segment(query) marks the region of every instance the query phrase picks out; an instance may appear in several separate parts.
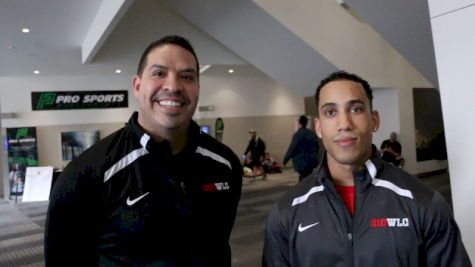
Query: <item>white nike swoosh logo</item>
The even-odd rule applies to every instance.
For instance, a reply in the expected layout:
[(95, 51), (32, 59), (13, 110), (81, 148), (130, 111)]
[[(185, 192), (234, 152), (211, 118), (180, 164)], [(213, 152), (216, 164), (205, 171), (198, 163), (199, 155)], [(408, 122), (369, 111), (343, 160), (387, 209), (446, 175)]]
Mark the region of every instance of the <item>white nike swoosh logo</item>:
[(301, 232), (302, 232), (314, 226), (319, 224), (319, 222), (315, 222), (317, 223), (312, 224), (302, 227), (302, 226), (301, 222), (298, 227), (298, 231)]
[(151, 192), (148, 192), (144, 194), (132, 200), (131, 201), (130, 196), (127, 198), (126, 202), (128, 206), (132, 206), (133, 205), (149, 194)]

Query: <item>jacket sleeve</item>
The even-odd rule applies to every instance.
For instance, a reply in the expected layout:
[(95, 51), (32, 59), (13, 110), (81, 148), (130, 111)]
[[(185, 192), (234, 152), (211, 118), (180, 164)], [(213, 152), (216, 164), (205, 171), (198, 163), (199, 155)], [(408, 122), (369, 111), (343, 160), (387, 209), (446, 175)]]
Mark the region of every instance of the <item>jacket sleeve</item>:
[(435, 192), (430, 209), (430, 214), (426, 217), (425, 236), (425, 244), (427, 259), (427, 266), (447, 266), (458, 267), (471, 266), (467, 253), (462, 242), (460, 231), (455, 221), (451, 211), (447, 203), (439, 193)]
[[(60, 176), (55, 184), (51, 193), (47, 215), (45, 229), (44, 250), (45, 248), (45, 263), (46, 267), (55, 266), (93, 266), (97, 266), (96, 244), (97, 236), (93, 227), (93, 220), (97, 220), (94, 216), (94, 210), (88, 209), (90, 200), (86, 198), (81, 199), (80, 193), (85, 191), (79, 183), (80, 179), (72, 167), (68, 166)], [(99, 202), (95, 205), (101, 205)], [(89, 191), (90, 196), (92, 192)]]
[(253, 142), (249, 141), (248, 145), (244, 153), (244, 155), (246, 155), (250, 152), (252, 148), (251, 143)]
[(233, 167), (232, 172), (232, 183), (233, 181), (232, 188), (232, 206), (229, 207), (228, 212), (228, 221), (227, 219), (228, 224), (227, 239), (228, 241), (231, 234), (232, 228), (234, 224), (236, 216), (237, 210), (238, 205), (240, 200), (242, 188), (242, 183), (243, 169), (239, 161), (236, 156), (236, 158), (233, 162), (232, 167)]
[[(238, 204), (240, 199), (242, 186), (242, 168), (237, 157), (233, 155), (231, 162), (232, 167), (231, 174), (229, 197), (227, 201), (221, 203), (222, 209), (219, 210), (219, 217), (220, 222), (218, 228), (212, 237), (208, 237), (205, 232), (201, 238), (219, 238), (218, 242), (212, 247), (208, 245), (204, 245), (203, 248), (208, 251), (206, 253), (206, 261), (201, 266), (210, 266), (231, 267), (232, 264), (231, 249), (229, 242), (233, 226), (234, 226)], [(211, 211), (214, 213), (218, 212), (218, 211)], [(204, 243), (206, 244), (206, 240), (204, 239)], [(213, 253), (208, 252), (213, 250)]]
[(264, 249), (263, 253), (262, 266), (265, 267), (290, 267), (289, 256), (288, 232), (282, 222), (283, 220), (279, 211), (277, 202), (272, 207), (267, 220), (265, 232)]
[(294, 153), (294, 149), (295, 149), (298, 143), (298, 137), (296, 133), (293, 136), (283, 160), (283, 164), (285, 164), (292, 158)]

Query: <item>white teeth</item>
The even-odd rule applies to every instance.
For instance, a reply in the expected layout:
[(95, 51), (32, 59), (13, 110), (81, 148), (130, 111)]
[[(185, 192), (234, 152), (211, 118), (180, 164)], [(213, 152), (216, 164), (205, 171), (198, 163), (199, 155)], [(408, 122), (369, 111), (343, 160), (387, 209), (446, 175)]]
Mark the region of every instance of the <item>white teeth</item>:
[(161, 106), (165, 106), (180, 107), (182, 104), (179, 102), (174, 101), (170, 100), (161, 100), (163, 101), (159, 101), (159, 103)]

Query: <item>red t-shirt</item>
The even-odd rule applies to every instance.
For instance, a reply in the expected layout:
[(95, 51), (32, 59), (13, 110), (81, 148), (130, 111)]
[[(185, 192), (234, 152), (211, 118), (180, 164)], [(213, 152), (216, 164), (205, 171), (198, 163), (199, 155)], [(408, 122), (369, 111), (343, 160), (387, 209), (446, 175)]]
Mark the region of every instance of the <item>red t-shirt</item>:
[(354, 186), (347, 186), (335, 185), (335, 187), (337, 191), (344, 203), (348, 210), (353, 217), (354, 213)]

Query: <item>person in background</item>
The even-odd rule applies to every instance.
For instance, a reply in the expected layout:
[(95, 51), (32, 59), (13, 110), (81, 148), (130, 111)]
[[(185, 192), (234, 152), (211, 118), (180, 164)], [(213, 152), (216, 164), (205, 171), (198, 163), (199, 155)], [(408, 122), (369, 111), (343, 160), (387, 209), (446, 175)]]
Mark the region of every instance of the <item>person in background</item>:
[(67, 166), (55, 184), (51, 194), (45, 229), (45, 262), (47, 266), (231, 266), (231, 254), (229, 239), (240, 197), (242, 181), (242, 170), (239, 158), (227, 147), (201, 131), (199, 126), (192, 120), (198, 101), (199, 91), (199, 65), (197, 57), (189, 41), (182, 37), (172, 35), (153, 42), (145, 50), (140, 60), (138, 70), (132, 81), (132, 91), (139, 104), (139, 108), (124, 127), (95, 144)]
[(271, 174), (276, 173), (282, 173), (282, 168), (279, 163), (275, 161), (273, 157), (271, 156), (269, 152), (266, 152), (265, 155), (263, 162), (264, 171), (267, 173)]
[(299, 117), (299, 129), (293, 135), (292, 140), (288, 148), (283, 160), (284, 166), (291, 158), (293, 163), (294, 168), (299, 174), (299, 181), (308, 176), (318, 164), (318, 140), (316, 134), (312, 131), (307, 128), (308, 118), (303, 115)]
[(382, 154), (382, 159), (387, 162), (392, 163), (396, 166), (403, 168), (405, 161), (401, 154), (402, 148), (401, 150), (401, 145), (397, 140), (397, 133), (393, 132), (390, 135), (390, 139), (384, 140), (381, 145), (380, 150)]
[(264, 159), (266, 148), (265, 142), (257, 135), (257, 131), (254, 129), (250, 129), (249, 133), (251, 134), (251, 138), (246, 149), (244, 153), (244, 155), (246, 155), (250, 152), (252, 159), (252, 168), (254, 176), (264, 176), (265, 179), (265, 173), (262, 164), (263, 159)]
[(312, 176), (305, 179), (290, 190), (272, 207), (266, 225), (263, 264), (271, 267), (290, 266), (308, 267), (321, 266), (408, 266), (428, 266), (432, 267), (445, 266), (458, 267), (471, 266), (457, 225), (446, 201), (439, 193), (423, 184), (418, 179), (392, 164), (383, 161), (377, 149), (372, 143), (373, 132), (377, 131), (380, 124), (378, 112), (372, 109), (372, 91), (367, 81), (356, 75), (340, 71), (334, 73), (323, 79), (317, 88), (315, 97), (317, 109), (315, 124), (317, 134), (322, 140), (326, 151), (322, 162)]

